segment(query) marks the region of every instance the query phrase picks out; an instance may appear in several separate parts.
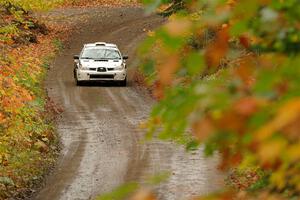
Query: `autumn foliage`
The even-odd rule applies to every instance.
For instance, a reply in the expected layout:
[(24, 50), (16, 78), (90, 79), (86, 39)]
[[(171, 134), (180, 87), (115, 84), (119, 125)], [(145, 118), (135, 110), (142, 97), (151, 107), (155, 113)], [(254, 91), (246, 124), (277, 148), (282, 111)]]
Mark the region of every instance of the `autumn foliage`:
[(67, 0), (60, 6), (64, 7), (68, 6), (69, 7), (85, 7), (83, 8), (90, 7), (109, 7), (113, 6), (117, 7), (122, 6), (140, 6), (140, 5), (139, 1), (135, 0)]
[(47, 165), (54, 162), (55, 152), (57, 150), (56, 143), (57, 138), (54, 133), (53, 124), (53, 115), (60, 111), (51, 101), (47, 99), (43, 89), (42, 82), (50, 60), (53, 55), (56, 48), (51, 38), (39, 38), (39, 44), (24, 46), (6, 51), (5, 58), (1, 58), (0, 65), (0, 200), (27, 192), (26, 188), (30, 187), (35, 183), (48, 167)]
[[(236, 179), (242, 178), (247, 170), (254, 169), (255, 174), (249, 175), (250, 184), (232, 185), (221, 192), (203, 199), (298, 199), (300, 194), (300, 86), (299, 82), (300, 72), (300, 57), (299, 53), (300, 39), (300, 25), (299, 2), (295, 0), (287, 1), (274, 0), (208, 1), (185, 1), (186, 8), (170, 16), (167, 23), (156, 31), (151, 33), (140, 49), (140, 56), (144, 63), (142, 67), (148, 83), (154, 85), (154, 95), (160, 100), (153, 110), (148, 125), (148, 135), (156, 135), (163, 139), (170, 139), (186, 145), (188, 149), (198, 144), (205, 144), (205, 154), (210, 155), (217, 152), (221, 157), (220, 168), (224, 170), (238, 169), (240, 175), (235, 174), (230, 177)], [(146, 1), (149, 10), (157, 8), (157, 1)]]
[[(54, 116), (61, 110), (55, 106), (52, 101), (48, 99), (43, 87), (43, 82), (46, 72), (49, 67), (51, 60), (61, 46), (57, 38), (57, 32), (53, 32), (54, 27), (46, 27), (30, 16), (28, 12), (34, 9), (40, 9), (40, 6), (48, 6), (51, 2), (41, 5), (40, 3), (29, 1), (0, 1), (1, 8), (0, 9), (1, 20), (0, 33), (0, 134), (0, 199), (15, 198), (22, 198), (30, 193), (30, 189), (39, 181), (46, 170), (55, 160), (57, 149), (57, 137), (54, 132), (53, 124)], [(35, 39), (30, 40), (28, 36)]]

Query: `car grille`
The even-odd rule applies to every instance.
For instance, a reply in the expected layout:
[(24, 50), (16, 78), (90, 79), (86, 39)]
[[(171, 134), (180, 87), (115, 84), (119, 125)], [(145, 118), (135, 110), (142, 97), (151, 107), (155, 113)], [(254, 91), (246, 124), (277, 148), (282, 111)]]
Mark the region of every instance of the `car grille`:
[(99, 72), (106, 72), (106, 68), (104, 67), (100, 67), (96, 70)]
[(113, 79), (114, 77), (114, 75), (110, 74), (92, 74), (91, 73), (90, 78), (96, 78), (109, 79)]

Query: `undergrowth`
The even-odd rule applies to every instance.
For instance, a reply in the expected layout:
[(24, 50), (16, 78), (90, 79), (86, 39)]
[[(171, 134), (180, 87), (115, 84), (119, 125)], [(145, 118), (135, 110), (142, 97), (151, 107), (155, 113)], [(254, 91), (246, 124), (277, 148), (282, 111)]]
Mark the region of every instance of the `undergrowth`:
[(58, 145), (58, 139), (55, 133), (54, 124), (55, 115), (60, 111), (47, 96), (45, 92), (43, 82), (48, 68), (52, 59), (61, 47), (58, 43), (58, 40), (50, 36), (40, 38), (39, 44), (33, 44), (16, 48), (9, 49), (5, 55), (1, 57), (0, 64), (0, 199), (5, 199), (11, 197), (22, 197), (30, 193), (30, 189), (39, 181), (44, 173), (54, 162), (58, 152), (57, 143)]

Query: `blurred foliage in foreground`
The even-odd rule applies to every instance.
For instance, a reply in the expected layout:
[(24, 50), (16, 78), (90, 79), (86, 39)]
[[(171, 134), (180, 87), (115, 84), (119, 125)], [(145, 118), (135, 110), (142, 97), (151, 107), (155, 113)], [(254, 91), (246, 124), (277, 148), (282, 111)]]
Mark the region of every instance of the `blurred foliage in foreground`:
[[(169, 17), (168, 21), (165, 25), (154, 32), (149, 32), (149, 36), (140, 49), (139, 53), (143, 63), (142, 69), (146, 77), (146, 81), (154, 87), (153, 93), (159, 101), (155, 107), (147, 124), (149, 136), (156, 135), (160, 138), (174, 140), (180, 143), (186, 144), (188, 148), (193, 147), (197, 144), (205, 143), (205, 152), (208, 156), (218, 151), (221, 158), (220, 168), (225, 170), (235, 168), (242, 171), (247, 168), (259, 168), (263, 174), (246, 190), (224, 188), (224, 192), (202, 199), (299, 199), (300, 195), (300, 56), (300, 4), (298, 0), (242, 0), (238, 1), (212, 0), (199, 0), (197, 1), (182, 1), (181, 7)], [(145, 3), (151, 11), (176, 1), (145, 0)]]
[(148, 188), (152, 188), (167, 180), (170, 176), (171, 175), (170, 173), (165, 171), (166, 172), (161, 172), (153, 176), (144, 179), (143, 182), (145, 183), (141, 184), (136, 182), (132, 182), (126, 183), (114, 189), (113, 191), (106, 194), (103, 194), (96, 198), (96, 200), (121, 200), (125, 199), (136, 200), (156, 200), (156, 197), (153, 192)]

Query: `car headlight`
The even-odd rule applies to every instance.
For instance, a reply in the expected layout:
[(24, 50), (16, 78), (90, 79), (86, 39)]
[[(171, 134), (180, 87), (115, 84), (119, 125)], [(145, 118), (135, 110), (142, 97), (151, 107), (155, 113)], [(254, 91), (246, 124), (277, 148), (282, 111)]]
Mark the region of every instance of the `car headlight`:
[(87, 67), (82, 66), (82, 64), (80, 62), (78, 65), (80, 70), (89, 70), (89, 68)]
[(124, 68), (124, 64), (120, 65), (122, 66), (117, 66), (113, 69), (118, 70), (123, 70)]
[(81, 67), (81, 70), (89, 70), (89, 68), (87, 67)]

